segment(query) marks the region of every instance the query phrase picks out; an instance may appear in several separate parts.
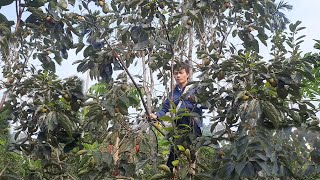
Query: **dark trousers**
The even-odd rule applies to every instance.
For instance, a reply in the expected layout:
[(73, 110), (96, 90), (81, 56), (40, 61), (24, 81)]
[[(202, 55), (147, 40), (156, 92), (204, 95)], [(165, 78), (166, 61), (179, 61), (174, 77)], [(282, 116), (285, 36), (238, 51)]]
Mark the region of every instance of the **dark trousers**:
[(192, 141), (196, 138), (202, 136), (201, 128), (197, 125), (198, 124), (188, 117), (183, 117), (183, 118), (179, 120), (175, 123), (178, 130), (178, 135), (180, 135), (180, 137), (175, 139), (173, 139), (174, 143), (175, 144), (171, 145), (170, 152), (166, 165), (172, 170), (173, 168), (172, 161), (178, 160), (177, 159), (179, 154), (179, 150), (177, 149), (177, 145), (181, 145), (190, 150), (191, 154), (191, 160), (193, 163), (196, 159), (195, 155), (195, 151), (192, 147), (191, 149)]

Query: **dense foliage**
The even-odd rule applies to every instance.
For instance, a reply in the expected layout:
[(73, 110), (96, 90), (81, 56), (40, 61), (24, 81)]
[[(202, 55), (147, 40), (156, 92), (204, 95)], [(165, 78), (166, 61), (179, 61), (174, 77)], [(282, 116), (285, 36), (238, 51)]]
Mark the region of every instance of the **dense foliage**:
[[(19, 174), (22, 178), (43, 179), (61, 178), (72, 179), (100, 179), (104, 178), (141, 179), (163, 179), (167, 178), (184, 179), (188, 176), (197, 179), (227, 179), (291, 177), (297, 179), (317, 177), (320, 171), (318, 164), (320, 155), (318, 142), (319, 120), (315, 114), (320, 111), (316, 104), (319, 93), (319, 53), (302, 53), (300, 46), (305, 35), (301, 35), (303, 28), (300, 21), (290, 24), (282, 11), (292, 9), (288, 3), (271, 0), (189, 0), (185, 1), (163, 0), (110, 0), (1, 0), (0, 7), (16, 6), (16, 22), (0, 13), (0, 31), (1, 61), (4, 79), (1, 86), (5, 91), (0, 109), (10, 111), (10, 120), (17, 124), (14, 142), (7, 147), (10, 151), (21, 152), (28, 168)], [(166, 94), (173, 86), (171, 82), (172, 66), (176, 61), (187, 61), (192, 67), (194, 78), (193, 85), (198, 87), (198, 95), (193, 101), (206, 105), (209, 109), (211, 125), (210, 132), (195, 140), (189, 148), (179, 144), (180, 157), (173, 164), (179, 167), (172, 174), (164, 164), (172, 137), (177, 137), (179, 132), (173, 127), (162, 128), (156, 123), (148, 121), (143, 114), (156, 110), (160, 104), (155, 81), (165, 86)], [(76, 76), (62, 79), (56, 75), (56, 66), (69, 59), (80, 73), (87, 73), (97, 84), (85, 91), (83, 81)], [(191, 172), (190, 152), (197, 152), (197, 166), (195, 175)], [(164, 116), (162, 120), (172, 123), (181, 116)], [(1, 177), (12, 173), (4, 168)], [(315, 49), (319, 50), (320, 42), (316, 40)], [(81, 59), (73, 59), (76, 53)], [(176, 113), (173, 106), (171, 113)], [(263, 53), (268, 49), (269, 54)], [(142, 74), (136, 72), (141, 69)]]

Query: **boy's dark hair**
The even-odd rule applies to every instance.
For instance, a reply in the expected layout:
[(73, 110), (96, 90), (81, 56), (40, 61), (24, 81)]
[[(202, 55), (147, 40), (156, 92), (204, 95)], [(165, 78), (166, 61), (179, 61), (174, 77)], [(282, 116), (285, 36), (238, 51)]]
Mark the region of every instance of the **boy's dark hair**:
[(174, 64), (173, 69), (175, 71), (179, 71), (185, 69), (186, 73), (189, 74), (189, 64), (185, 62), (176, 62), (176, 64)]

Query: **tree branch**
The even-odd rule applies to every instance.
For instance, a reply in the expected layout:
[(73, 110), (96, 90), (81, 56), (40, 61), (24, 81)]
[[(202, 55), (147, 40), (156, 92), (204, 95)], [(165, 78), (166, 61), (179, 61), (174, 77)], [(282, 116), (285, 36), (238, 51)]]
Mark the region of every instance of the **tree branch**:
[[(18, 1), (18, 0), (15, 1), (16, 8), (17, 22), (15, 30), (17, 33), (18, 28), (19, 28), (22, 15), (22, 14), (24, 10), (24, 9), (25, 8), (21, 9), (20, 4), (21, 4), (21, 0)], [(3, 107), (7, 97), (10, 93), (10, 90), (9, 92), (5, 92), (2, 97), (0, 104), (0, 112), (2, 112)], [(25, 56), (23, 52), (22, 54)], [(19, 57), (18, 54), (17, 57)], [(23, 69), (25, 68), (23, 67), (22, 67)]]
[(5, 102), (6, 98), (8, 94), (8, 93), (5, 92), (2, 97), (0, 104), (0, 112), (2, 112), (3, 106)]
[(144, 100), (143, 99), (143, 95), (141, 91), (135, 81), (133, 77), (130, 73), (123, 60), (120, 58), (119, 57), (116, 51), (113, 51), (114, 57), (115, 59), (119, 61), (121, 65), (124, 69), (127, 74), (130, 78), (137, 90), (140, 96), (140, 98), (141, 100), (147, 115), (147, 119), (150, 124), (151, 125), (155, 128), (164, 136), (165, 136), (165, 133), (162, 132), (161, 129), (153, 124), (151, 119), (150, 118), (150, 113)]
[[(219, 48), (219, 57), (222, 53), (223, 46), (225, 42), (227, 39), (227, 38), (230, 34), (233, 28), (235, 23), (233, 24), (232, 25), (227, 33), (223, 32), (222, 29), (221, 25), (221, 21), (219, 19), (219, 28), (220, 26), (219, 30), (220, 32), (223, 37), (223, 39), (221, 41)], [(235, 16), (236, 18), (236, 15)]]
[(7, 168), (9, 164), (6, 164), (6, 165), (2, 171), (0, 173), (0, 177), (1, 177)]
[(189, 29), (188, 39), (189, 43), (188, 51), (187, 62), (189, 66), (189, 81), (192, 81), (193, 79), (193, 73), (192, 62), (193, 46), (193, 29), (192, 25)]
[[(165, 23), (166, 22), (162, 21), (162, 25), (165, 31), (168, 42), (169, 40), (169, 45), (171, 53), (172, 53), (171, 64), (171, 88), (170, 86), (172, 93), (172, 94), (171, 94), (173, 98), (173, 89), (174, 84), (173, 75), (173, 64), (175, 59), (174, 52), (174, 46), (172, 46), (170, 37)], [(181, 31), (180, 30), (179, 36), (176, 42), (180, 41), (179, 40)], [(171, 102), (170, 105), (171, 107)]]

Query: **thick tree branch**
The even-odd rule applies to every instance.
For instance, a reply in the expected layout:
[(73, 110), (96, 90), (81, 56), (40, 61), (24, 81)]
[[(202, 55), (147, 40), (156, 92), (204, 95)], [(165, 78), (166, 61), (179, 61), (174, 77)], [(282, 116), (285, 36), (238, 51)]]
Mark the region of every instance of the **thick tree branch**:
[(0, 176), (2, 176), (7, 168), (9, 164), (6, 164), (6, 165), (0, 173)]
[(7, 97), (7, 93), (5, 92), (2, 97), (0, 104), (0, 112), (2, 112), (3, 106)]
[(130, 73), (123, 60), (118, 56), (117, 52), (113, 51), (114, 57), (115, 59), (119, 61), (121, 65), (124, 69), (127, 74), (130, 78), (137, 90), (140, 96), (140, 98), (145, 109), (147, 115), (147, 119), (150, 124), (151, 125), (155, 128), (164, 136), (165, 136), (165, 133), (162, 132), (161, 129), (153, 124), (151, 119), (150, 118), (150, 113), (144, 100), (143, 99), (143, 95), (141, 91), (135, 81), (133, 77)]
[(192, 81), (193, 79), (193, 73), (192, 62), (193, 46), (193, 35), (194, 37), (193, 31), (193, 27), (190, 27), (189, 30), (188, 38), (189, 42), (188, 53), (187, 62), (189, 66), (189, 81)]

